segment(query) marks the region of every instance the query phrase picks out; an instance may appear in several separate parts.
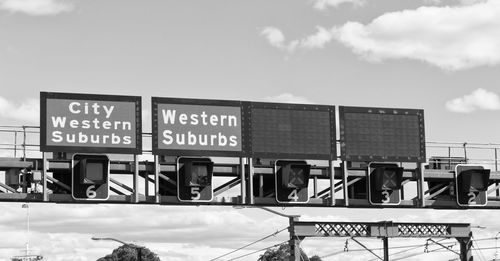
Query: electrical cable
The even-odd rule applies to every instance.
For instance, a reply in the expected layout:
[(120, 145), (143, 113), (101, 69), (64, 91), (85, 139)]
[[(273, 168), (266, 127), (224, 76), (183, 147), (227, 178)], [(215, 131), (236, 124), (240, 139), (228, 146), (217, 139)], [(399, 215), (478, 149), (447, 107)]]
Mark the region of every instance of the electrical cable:
[[(319, 258), (324, 258), (340, 254), (344, 252), (359, 251), (367, 251), (364, 249), (350, 249), (347, 251), (339, 251), (324, 255)], [(390, 248), (393, 249), (410, 248), (415, 247), (421, 247), (425, 245), (417, 244), (419, 245), (413, 244), (415, 245), (396, 246)], [(383, 248), (371, 248), (371, 250), (383, 250)], [(442, 244), (450, 244), (453, 242), (445, 242)], [(428, 245), (435, 245), (435, 243), (431, 243)], [(437, 242), (440, 242), (447, 239), (443, 239), (439, 241)]]
[[(473, 249), (477, 249), (476, 250), (479, 254), (483, 260), (487, 260), (482, 252), (482, 251), (479, 247), (479, 246), (476, 241), (472, 235), (471, 237), (472, 243), (471, 245)], [(473, 246), (475, 245), (478, 247)]]
[(288, 229), (290, 227), (285, 227), (287, 228), (282, 229), (271, 234), (258, 240), (246, 245), (235, 250), (229, 252), (225, 254), (212, 259), (209, 261), (213, 261), (231, 254), (241, 250), (245, 248), (255, 244), (264, 240), (271, 237), (275, 236), (280, 233)]
[(255, 251), (252, 252), (241, 256), (235, 257), (237, 258), (228, 259), (228, 261), (231, 261), (235, 260), (251, 255), (262, 251), (267, 250), (274, 247), (280, 246), (280, 245), (285, 243), (289, 241), (287, 240), (288, 241), (284, 241), (278, 244), (273, 245), (269, 247), (265, 248)]
[[(430, 245), (428, 243), (421, 245), (417, 245), (408, 249), (404, 250), (391, 254), (389, 255), (392, 256), (405, 253), (406, 252), (408, 252), (417, 249), (421, 247), (425, 247), (426, 245)], [(392, 259), (393, 260), (398, 260), (406, 258), (406, 257), (401, 258), (400, 256), (400, 258)], [(435, 242), (441, 242), (447, 239), (445, 238)], [(392, 247), (389, 249), (394, 249), (397, 247)], [(378, 260), (376, 259), (372, 259), (368, 261)]]

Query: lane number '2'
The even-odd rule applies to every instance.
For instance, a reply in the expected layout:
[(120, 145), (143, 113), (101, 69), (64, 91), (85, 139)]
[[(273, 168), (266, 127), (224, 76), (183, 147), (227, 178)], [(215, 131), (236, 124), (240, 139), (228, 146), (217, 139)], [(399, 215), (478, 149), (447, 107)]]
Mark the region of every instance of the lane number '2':
[(469, 199), (468, 200), (468, 204), (476, 204), (476, 197), (477, 197), (476, 193), (472, 192), (469, 192), (467, 195)]

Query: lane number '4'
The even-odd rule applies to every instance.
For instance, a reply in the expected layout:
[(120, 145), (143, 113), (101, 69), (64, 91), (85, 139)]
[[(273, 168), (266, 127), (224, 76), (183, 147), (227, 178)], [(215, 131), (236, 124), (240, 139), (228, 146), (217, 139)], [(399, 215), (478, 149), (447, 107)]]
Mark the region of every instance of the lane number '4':
[(292, 201), (297, 202), (299, 198), (298, 194), (298, 190), (296, 189), (295, 189), (288, 195), (288, 199)]
[(200, 187), (191, 187), (191, 200), (199, 200), (201, 197), (200, 191)]

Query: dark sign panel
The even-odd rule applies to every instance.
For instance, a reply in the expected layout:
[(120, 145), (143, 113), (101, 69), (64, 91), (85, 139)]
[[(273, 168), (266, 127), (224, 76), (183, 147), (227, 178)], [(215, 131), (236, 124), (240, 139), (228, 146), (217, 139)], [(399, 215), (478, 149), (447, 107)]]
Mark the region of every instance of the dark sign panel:
[(423, 110), (409, 109), (375, 108), (353, 107), (344, 107), (339, 107), (340, 128), (341, 158), (348, 161), (390, 161), (413, 162), (421, 162), (425, 161), (425, 145), (424, 122), (424, 115)]
[(242, 154), (243, 147), (242, 126), (242, 116), (241, 103), (236, 101), (223, 101), (205, 100), (162, 98), (152, 97), (153, 144), (153, 153), (160, 155), (196, 155), (219, 156), (237, 156)]
[(58, 93), (40, 92), (41, 106), (40, 120), (41, 124), (41, 151), (119, 153), (125, 153), (138, 154), (142, 152), (141, 123), (141, 97), (129, 96), (96, 95), (82, 94)]
[(256, 103), (249, 103), (250, 109), (249, 118), (250, 116), (251, 150), (253, 157), (267, 157), (287, 159), (332, 159), (336, 158), (335, 133), (335, 112), (334, 107), (329, 106), (286, 104)]

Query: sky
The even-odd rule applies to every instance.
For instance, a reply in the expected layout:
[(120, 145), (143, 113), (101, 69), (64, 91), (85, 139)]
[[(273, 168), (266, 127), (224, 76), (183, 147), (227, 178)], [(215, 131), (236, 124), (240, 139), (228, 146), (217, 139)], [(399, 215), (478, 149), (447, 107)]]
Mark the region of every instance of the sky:
[[(39, 91), (142, 96), (145, 119), (149, 119), (150, 97), (168, 97), (323, 104), (334, 105), (425, 109), (426, 140), (439, 142), (500, 143), (499, 122), (500, 105), (498, 72), (500, 65), (500, 0), (256, 0), (252, 1), (230, 0), (195, 1), (151, 0), (145, 1), (119, 0), (0, 0), (0, 125), (39, 125)], [(257, 209), (235, 209), (224, 207), (193, 207), (31, 204), (31, 247), (41, 251), (47, 260), (94, 260), (111, 252), (116, 243), (90, 241), (91, 236), (111, 236), (146, 246), (158, 253), (163, 260), (206, 260), (228, 252), (286, 227), (288, 220)], [(423, 222), (448, 220), (468, 222), (488, 228), (476, 231), (479, 238), (493, 237), (500, 230), (495, 211), (460, 211), (287, 208), (283, 213), (303, 215), (303, 219), (374, 221), (390, 220)], [(3, 235), (0, 241), (0, 261), (21, 252), (26, 236), (24, 231), (26, 210), (18, 203), (0, 203), (0, 228)], [(344, 239), (305, 240), (302, 245), (307, 253), (325, 255), (344, 249)], [(243, 254), (287, 240), (283, 233), (264, 244), (259, 244)], [(363, 260), (371, 256), (364, 252), (350, 252), (349, 258)], [(436, 260), (452, 259), (454, 254), (440, 253)], [(347, 255), (335, 255), (324, 260), (343, 260)], [(407, 260), (427, 260), (429, 254), (416, 256)], [(150, 131), (150, 121), (145, 120), (143, 131)], [(381, 245), (375, 238), (366, 244)], [(256, 260), (258, 254), (240, 260)], [(491, 259), (494, 253), (485, 251), (484, 255)], [(494, 241), (481, 241), (491, 246)]]

